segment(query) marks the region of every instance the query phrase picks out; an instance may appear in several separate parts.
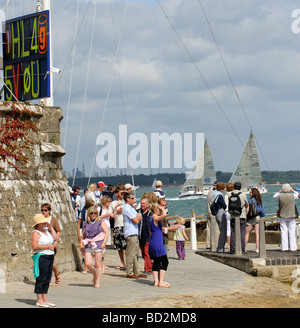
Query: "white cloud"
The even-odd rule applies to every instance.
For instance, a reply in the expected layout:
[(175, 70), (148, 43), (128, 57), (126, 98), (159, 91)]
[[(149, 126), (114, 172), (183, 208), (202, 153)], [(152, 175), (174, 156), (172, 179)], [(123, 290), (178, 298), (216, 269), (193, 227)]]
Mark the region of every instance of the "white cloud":
[[(84, 160), (87, 172), (94, 153), (96, 139), (103, 113), (106, 107), (103, 132), (117, 133), (118, 125), (127, 122), (129, 133), (140, 132), (148, 134), (155, 132), (205, 133), (214, 156), (216, 169), (224, 171), (233, 171), (242, 151), (241, 145), (186, 52), (156, 1), (129, 1), (123, 30), (121, 30), (127, 1), (97, 1), (97, 16), (88, 85), (87, 104), (83, 105), (94, 5), (92, 1), (83, 21), (88, 2), (81, 0), (78, 23), (81, 28), (77, 38), (72, 89), (72, 98), (64, 163), (66, 170), (71, 171), (74, 164), (77, 142), (77, 136), (82, 110), (86, 106), (80, 152), (80, 167)], [(263, 0), (201, 0), (208, 18), (257, 139), (266, 159), (270, 169), (297, 169), (300, 156), (296, 150), (298, 143), (300, 62), (299, 47), (300, 35), (292, 32), (291, 25), (294, 19), (290, 14), (299, 6), (297, 0)], [(221, 105), (223, 110), (245, 144), (251, 129), (239, 104), (209, 30), (198, 0), (160, 0), (178, 34)], [(65, 68), (61, 76), (55, 76), (54, 85), (58, 87), (55, 96), (55, 105), (61, 106), (65, 118), (62, 123), (62, 132), (66, 129), (66, 113), (71, 71), (71, 60), (70, 51), (73, 45), (77, 0), (54, 1), (53, 16), (53, 41), (54, 67)], [(15, 15), (21, 15), (25, 12), (22, 2), (14, 7)], [(117, 41), (122, 33), (117, 63), (115, 56)], [(261, 158), (262, 170), (267, 167)], [(110, 94), (105, 108), (108, 89)], [(8, 13), (13, 12), (10, 6)]]

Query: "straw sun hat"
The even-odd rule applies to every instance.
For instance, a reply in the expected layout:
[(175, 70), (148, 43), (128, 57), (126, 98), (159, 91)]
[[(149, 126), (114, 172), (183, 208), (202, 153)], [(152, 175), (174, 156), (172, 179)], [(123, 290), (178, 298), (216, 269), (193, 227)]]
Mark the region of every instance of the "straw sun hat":
[(38, 224), (43, 223), (47, 223), (49, 220), (49, 218), (47, 218), (42, 214), (36, 214), (33, 219), (34, 224), (33, 224), (32, 228), (33, 228)]

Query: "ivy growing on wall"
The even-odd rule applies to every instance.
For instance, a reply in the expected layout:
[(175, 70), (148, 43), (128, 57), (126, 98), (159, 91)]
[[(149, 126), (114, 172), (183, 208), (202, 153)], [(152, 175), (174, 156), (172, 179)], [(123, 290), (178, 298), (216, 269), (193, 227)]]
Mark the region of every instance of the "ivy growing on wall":
[[(0, 162), (6, 162), (20, 173), (26, 174), (27, 170), (22, 168), (28, 163), (28, 157), (26, 154), (26, 149), (28, 149), (30, 145), (34, 143), (31, 132), (38, 132), (37, 122), (32, 121), (35, 114), (24, 104), (21, 109), (15, 101), (11, 106), (11, 110), (1, 118), (0, 131)], [(0, 173), (5, 173), (4, 169), (0, 167)]]

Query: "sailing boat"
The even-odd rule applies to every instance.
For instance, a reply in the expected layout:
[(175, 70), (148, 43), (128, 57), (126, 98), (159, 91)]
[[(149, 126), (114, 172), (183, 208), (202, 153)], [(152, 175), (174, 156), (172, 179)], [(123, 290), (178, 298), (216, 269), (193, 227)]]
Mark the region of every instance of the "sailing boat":
[(261, 182), (262, 180), (258, 155), (255, 140), (252, 131), (250, 133), (249, 139), (246, 145), (239, 162), (235, 171), (231, 177), (229, 182), (234, 183), (238, 181), (242, 183), (242, 192), (249, 193), (251, 188), (255, 187), (259, 189), (260, 193), (265, 193), (268, 191)]
[(208, 194), (209, 190), (213, 187), (216, 177), (212, 155), (207, 140), (206, 140), (204, 145), (204, 149), (202, 151), (200, 155), (197, 159), (195, 166), (189, 174), (186, 180), (179, 193), (179, 198), (183, 198), (190, 197), (188, 198), (200, 197)]
[(156, 189), (156, 177), (153, 181), (151, 188), (154, 189)]

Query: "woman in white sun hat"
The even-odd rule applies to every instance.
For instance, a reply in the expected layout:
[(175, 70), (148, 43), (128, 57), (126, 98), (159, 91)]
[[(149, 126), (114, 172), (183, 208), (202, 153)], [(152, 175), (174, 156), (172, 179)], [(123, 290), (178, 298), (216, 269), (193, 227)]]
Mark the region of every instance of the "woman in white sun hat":
[(47, 308), (56, 306), (52, 303), (47, 300), (47, 295), (51, 279), (53, 266), (54, 256), (54, 250), (57, 246), (57, 235), (53, 227), (47, 222), (50, 220), (41, 214), (36, 214), (33, 219), (34, 223), (32, 227), (34, 229), (32, 233), (32, 247), (35, 253), (32, 258), (34, 263), (34, 277), (36, 280), (34, 293), (35, 291), (37, 298), (36, 306), (41, 307)]

